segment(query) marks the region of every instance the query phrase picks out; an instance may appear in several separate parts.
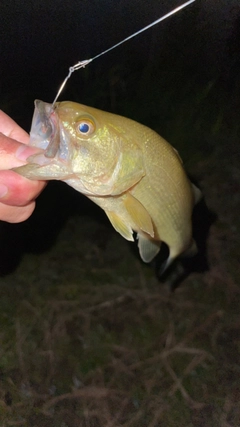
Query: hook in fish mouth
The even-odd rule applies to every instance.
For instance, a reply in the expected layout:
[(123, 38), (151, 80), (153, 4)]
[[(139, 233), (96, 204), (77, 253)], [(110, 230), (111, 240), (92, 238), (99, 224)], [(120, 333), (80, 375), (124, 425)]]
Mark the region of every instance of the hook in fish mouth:
[(58, 105), (53, 106), (52, 104), (47, 103), (40, 100), (34, 100), (35, 107), (32, 122), (30, 133), (30, 140), (29, 145), (39, 148), (44, 151), (42, 155), (46, 158), (50, 160), (55, 159), (61, 161), (65, 161), (68, 157), (68, 138), (62, 130), (61, 123), (59, 122), (58, 111)]
[(64, 132), (58, 117), (57, 106), (53, 107), (52, 105), (36, 99), (35, 103), (35, 107), (30, 134), (30, 141), (29, 145), (39, 149), (39, 153), (33, 154), (27, 158), (27, 164), (12, 170), (30, 179), (42, 179), (46, 180), (55, 179), (65, 179), (68, 177), (72, 177), (72, 172), (69, 168), (68, 162), (69, 158), (69, 141), (67, 136)]
[(45, 157), (52, 159), (55, 157), (59, 149), (60, 140), (59, 137), (59, 123), (57, 114), (55, 110), (51, 105), (39, 100), (35, 100), (35, 108), (32, 123), (30, 134), (30, 145), (36, 146), (45, 150), (44, 153)]
[(68, 140), (61, 128), (58, 117), (57, 108), (53, 108), (52, 105), (36, 99), (35, 103), (35, 107), (30, 134), (30, 141), (29, 145), (40, 150), (36, 153), (27, 158), (27, 164), (13, 169), (12, 170), (29, 179), (36, 180), (47, 180), (56, 179), (63, 180), (73, 175), (67, 164), (68, 156)]
[(53, 110), (48, 118), (48, 122), (51, 127), (51, 131), (50, 140), (46, 150), (44, 154), (46, 158), (54, 158), (56, 155), (59, 149), (60, 143), (59, 126), (56, 114)]

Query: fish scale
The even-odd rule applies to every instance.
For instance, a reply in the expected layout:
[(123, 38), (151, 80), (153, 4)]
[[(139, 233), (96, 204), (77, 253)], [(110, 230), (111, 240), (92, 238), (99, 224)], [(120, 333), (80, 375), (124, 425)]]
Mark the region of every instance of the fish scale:
[(133, 230), (137, 233), (139, 252), (143, 261), (150, 262), (159, 252), (163, 240), (169, 247), (169, 256), (166, 266), (175, 258), (189, 248), (193, 247), (191, 217), (194, 204), (199, 197), (200, 191), (193, 187), (184, 170), (180, 157), (175, 149), (156, 132), (139, 123), (127, 118), (69, 101), (56, 103), (53, 111), (52, 105), (36, 100), (34, 118), (30, 135), (30, 145), (41, 148), (41, 152), (30, 157), (26, 165), (14, 170), (30, 179), (60, 179), (88, 197), (105, 211), (114, 228), (127, 240), (133, 240)]
[(72, 66), (62, 83), (52, 104), (36, 100), (30, 135), (30, 144), (42, 150), (28, 159), (28, 164), (14, 170), (27, 178), (46, 180), (57, 179), (63, 181), (88, 197), (104, 209), (114, 228), (127, 240), (133, 240), (133, 231), (137, 232), (139, 252), (143, 261), (150, 262), (159, 252), (162, 240), (169, 245), (169, 257), (162, 272), (166, 269), (173, 259), (188, 248), (195, 246), (191, 236), (191, 217), (193, 206), (201, 197), (201, 192), (189, 182), (182, 166), (182, 162), (176, 150), (152, 130), (129, 119), (71, 102), (56, 102), (66, 83), (74, 71), (83, 68), (96, 59), (183, 9), (196, 0), (188, 1), (107, 49), (87, 60), (81, 61)]
[[(172, 186), (171, 193), (169, 189), (170, 186), (166, 178), (166, 174), (163, 168), (158, 177), (157, 184), (154, 185), (151, 179), (160, 169), (157, 163), (147, 171), (146, 176), (142, 180), (132, 191), (133, 195), (142, 202), (150, 214), (157, 230), (159, 239), (167, 243), (172, 250), (172, 255), (176, 256), (185, 250), (189, 243), (191, 232), (191, 224), (192, 202), (188, 202), (192, 200), (192, 192), (190, 184), (184, 172), (180, 174), (180, 179)], [(173, 184), (173, 180), (169, 179), (170, 184)]]

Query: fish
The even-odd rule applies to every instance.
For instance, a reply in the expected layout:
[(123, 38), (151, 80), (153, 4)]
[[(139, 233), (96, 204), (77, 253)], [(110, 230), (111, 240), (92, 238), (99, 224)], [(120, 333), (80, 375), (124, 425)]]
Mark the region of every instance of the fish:
[(61, 180), (86, 196), (104, 210), (115, 230), (128, 241), (133, 241), (136, 236), (141, 259), (147, 263), (151, 262), (160, 250), (162, 242), (168, 245), (169, 253), (161, 272), (166, 270), (176, 257), (182, 254), (196, 252), (196, 245), (192, 237), (192, 214), (194, 206), (201, 199), (201, 192), (188, 178), (177, 150), (155, 131), (131, 119), (70, 101), (57, 102), (53, 105), (36, 99), (30, 135), (30, 145), (39, 148), (39, 152), (27, 158), (27, 164), (13, 169), (17, 173), (31, 180)]

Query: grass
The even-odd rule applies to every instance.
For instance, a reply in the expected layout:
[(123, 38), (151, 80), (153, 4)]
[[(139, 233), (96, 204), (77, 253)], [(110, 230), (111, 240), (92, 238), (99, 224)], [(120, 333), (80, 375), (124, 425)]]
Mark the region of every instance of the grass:
[[(160, 92), (159, 79), (146, 85), (151, 70), (131, 78), (145, 89), (137, 92), (137, 83), (130, 92), (125, 115), (134, 110), (132, 92), (136, 89), (135, 106), (136, 119), (150, 125), (161, 121), (162, 133), (178, 147), (190, 172), (201, 185), (208, 207), (218, 215), (209, 232), (206, 244), (209, 270), (191, 272), (172, 293), (168, 278), (165, 283), (158, 281), (153, 267), (142, 264), (132, 246), (114, 232), (103, 213), (74, 191), (59, 183), (51, 183), (39, 198), (36, 211), (27, 222), (17, 225), (0, 224), (2, 234), (0, 296), (0, 426), (45, 427), (203, 427), (238, 427), (240, 418), (239, 359), (240, 346), (239, 333), (239, 243), (236, 236), (239, 229), (239, 193), (237, 145), (238, 125), (233, 126), (229, 135), (230, 112), (224, 104), (225, 94), (220, 92), (217, 78), (204, 83), (196, 83), (193, 78), (183, 85), (181, 80), (175, 90), (171, 89), (171, 78), (162, 76)], [(145, 99), (145, 111), (136, 108)], [(153, 93), (164, 93), (164, 99), (154, 97)], [(173, 103), (177, 88), (181, 89)], [(115, 93), (114, 100), (120, 95)]]

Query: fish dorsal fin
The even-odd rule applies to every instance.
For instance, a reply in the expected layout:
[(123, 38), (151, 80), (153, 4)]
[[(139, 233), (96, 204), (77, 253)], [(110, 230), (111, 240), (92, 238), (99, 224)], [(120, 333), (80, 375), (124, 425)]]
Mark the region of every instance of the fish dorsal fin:
[(114, 212), (112, 211), (105, 211), (112, 225), (118, 233), (120, 233), (126, 240), (130, 241), (134, 241), (132, 228), (127, 224), (124, 221), (121, 217)]
[(140, 234), (138, 234), (138, 246), (140, 255), (142, 260), (147, 263), (152, 261), (153, 259), (158, 253), (160, 251), (161, 243), (162, 242), (158, 241), (151, 240), (144, 236)]
[(126, 209), (128, 213), (131, 217), (134, 223), (137, 227), (138, 229), (143, 231), (148, 234), (152, 237), (154, 237), (154, 232), (152, 220), (149, 214), (143, 205), (133, 196), (129, 193), (127, 193), (124, 198), (123, 202)]

